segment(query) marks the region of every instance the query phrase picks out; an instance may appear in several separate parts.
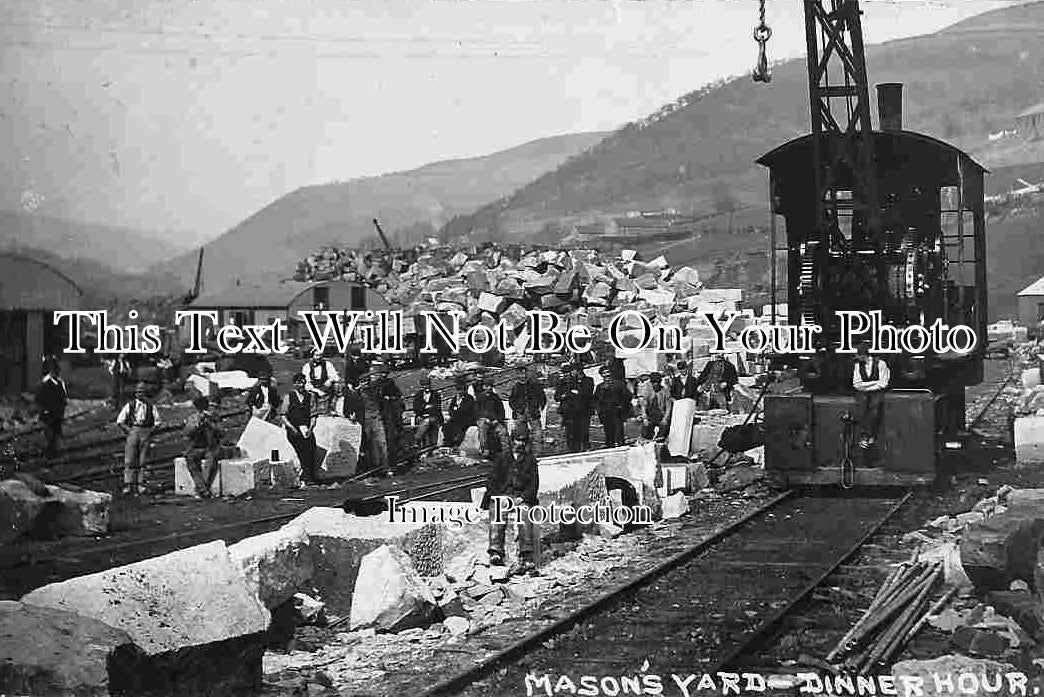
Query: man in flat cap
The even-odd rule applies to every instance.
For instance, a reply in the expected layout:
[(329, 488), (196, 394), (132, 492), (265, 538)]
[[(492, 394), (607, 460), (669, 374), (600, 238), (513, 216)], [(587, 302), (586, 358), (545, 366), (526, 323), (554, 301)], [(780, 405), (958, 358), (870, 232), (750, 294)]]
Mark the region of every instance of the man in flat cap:
[(134, 391), (133, 398), (122, 408), (117, 417), (116, 422), (124, 431), (127, 436), (124, 455), (124, 480), (123, 495), (137, 496), (143, 493), (142, 472), (145, 466), (148, 451), (154, 429), (160, 425), (162, 421), (156, 407), (149, 401), (146, 383), (138, 383)]

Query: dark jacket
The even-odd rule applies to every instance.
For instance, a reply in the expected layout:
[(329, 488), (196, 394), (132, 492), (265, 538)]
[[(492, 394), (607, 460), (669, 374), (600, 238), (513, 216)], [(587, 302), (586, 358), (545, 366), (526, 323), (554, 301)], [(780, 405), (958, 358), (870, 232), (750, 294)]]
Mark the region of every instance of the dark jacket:
[(462, 397), (455, 395), (449, 406), (449, 419), (444, 428), (445, 441), (452, 446), (458, 444), (469, 427), (475, 425), (477, 420), (477, 408), (475, 399), (468, 393)]
[(441, 397), (437, 391), (432, 390), (428, 398), (425, 400), (424, 391), (420, 391), (414, 396), (412, 408), (417, 419), (434, 418), (440, 425), (443, 421), (443, 414), (441, 404)]
[(517, 457), (511, 449), (507, 448), (497, 455), (487, 479), (487, 489), (483, 504), (483, 508), (488, 508), (490, 497), (495, 496), (519, 496), (527, 505), (533, 506), (538, 504), (539, 474), (537, 459), (530, 449), (521, 457)]
[(738, 381), (738, 373), (735, 367), (727, 360), (713, 359), (706, 364), (697, 381), (700, 386), (709, 386), (717, 390), (717, 383), (723, 382), (727, 383), (726, 392), (730, 392)]
[(556, 399), (559, 403), (559, 413), (564, 416), (578, 418), (589, 417), (591, 412), (591, 406), (594, 390), (594, 380), (586, 375), (578, 378), (571, 376), (560, 382), (555, 394)]
[(343, 404), (342, 413), (345, 418), (352, 418), (361, 423), (365, 416), (365, 403), (362, 393), (357, 389), (348, 389), (346, 388), (343, 393)]
[(514, 417), (538, 418), (546, 403), (546, 394), (543, 386), (535, 380), (528, 379), (516, 384), (510, 393), (509, 402)]
[(632, 395), (625, 382), (621, 380), (610, 379), (599, 384), (595, 390), (593, 397), (595, 409), (603, 421), (615, 414), (624, 419), (631, 417)]
[(476, 397), (476, 410), (477, 418), (484, 418), (493, 420), (502, 421), (506, 418), (503, 402), (495, 392), (491, 393), (483, 392)]
[(676, 400), (685, 398), (688, 399), (696, 399), (698, 392), (698, 380), (690, 374), (674, 376), (670, 381), (669, 386), (669, 391), (672, 398)]
[(389, 378), (383, 378), (369, 388), (381, 406), (381, 414), (387, 422), (397, 423), (401, 418), (404, 408), (402, 394), (395, 381)]
[(344, 381), (355, 385), (359, 385), (359, 378), (364, 373), (370, 369), (370, 362), (361, 356), (354, 356), (350, 354), (344, 358)]
[[(264, 395), (262, 391), (265, 388), (259, 383), (252, 387), (247, 396), (247, 405), (252, 408), (261, 408), (264, 403)], [(276, 387), (271, 385), (267, 387), (268, 395), (269, 407), (273, 409), (278, 409), (281, 404), (282, 399)]]
[(211, 450), (220, 446), (222, 434), (217, 424), (217, 419), (209, 412), (198, 412), (190, 416), (183, 432), (189, 438), (190, 448)]
[(36, 395), (36, 405), (41, 415), (47, 418), (61, 420), (64, 416), (68, 401), (68, 394), (63, 380), (55, 381), (46, 378), (41, 382)]
[(285, 406), (285, 415), (287, 419), (293, 426), (298, 427), (304, 425), (311, 426), (312, 408), (312, 394), (305, 392), (302, 398), (298, 398), (297, 393), (292, 391), (288, 394)]

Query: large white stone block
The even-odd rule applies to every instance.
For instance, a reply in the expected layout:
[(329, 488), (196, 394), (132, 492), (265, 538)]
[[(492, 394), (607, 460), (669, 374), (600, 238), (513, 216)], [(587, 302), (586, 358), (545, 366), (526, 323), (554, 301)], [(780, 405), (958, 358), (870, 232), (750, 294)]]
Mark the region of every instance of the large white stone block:
[[(251, 418), (243, 432), (237, 444), (244, 456), (256, 460), (270, 460), (292, 461), (299, 471), (300, 467), (296, 453), (290, 444), (284, 428), (256, 418)], [(277, 452), (278, 456), (273, 458), (273, 451)]]
[(438, 611), (436, 599), (427, 585), (421, 580), (408, 555), (400, 549), (384, 545), (365, 556), (361, 561), (351, 605), (350, 626), (352, 630), (369, 627), (374, 627), (379, 630), (396, 632), (404, 629), (427, 626), (434, 620)]
[(317, 471), (320, 479), (329, 479), (341, 477), (349, 477), (355, 474), (360, 450), (362, 435), (362, 426), (345, 418), (321, 416), (317, 419), (314, 431), (317, 445), (323, 452), (322, 461), (317, 463)]
[(250, 458), (237, 458), (219, 460), (219, 469), (220, 490), (222, 496), (237, 496), (261, 489), (272, 488), (272, 469), (271, 464), (267, 459), (257, 460)]
[(1014, 426), (1014, 435), (1016, 458), (1017, 463), (1037, 463), (1044, 462), (1044, 416), (1026, 416), (1016, 418)]
[(279, 530), (244, 539), (228, 548), (230, 555), (243, 571), (247, 585), (252, 593), (269, 609), (275, 608), (309, 584), (314, 573), (314, 558), (307, 534), (301, 527), (285, 527)]

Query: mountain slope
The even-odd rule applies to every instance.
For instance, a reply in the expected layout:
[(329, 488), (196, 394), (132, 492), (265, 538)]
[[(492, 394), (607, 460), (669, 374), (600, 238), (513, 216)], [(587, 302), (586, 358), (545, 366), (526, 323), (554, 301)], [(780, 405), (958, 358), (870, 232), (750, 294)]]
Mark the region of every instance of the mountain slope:
[[(763, 153), (809, 130), (806, 64), (802, 58), (774, 67), (771, 85), (758, 85), (743, 77), (684, 96), (649, 119), (625, 126), (588, 151), (512, 194), (448, 224), (447, 233), (454, 235), (482, 231), (496, 235), (534, 231), (550, 220), (642, 209), (674, 208), (698, 212), (713, 210), (716, 193), (727, 188), (742, 204), (765, 205), (768, 173), (752, 162)], [(983, 14), (937, 33), (866, 48), (871, 83), (902, 82), (906, 84), (904, 127), (945, 139), (965, 149), (989, 167), (1044, 160), (1044, 146), (1010, 138), (991, 142), (987, 135), (1014, 127), (1014, 115), (1044, 98), (1044, 3), (1038, 2)], [(873, 13), (872, 3), (864, 11)]]
[(179, 244), (178, 240), (127, 228), (80, 222), (17, 211), (0, 211), (0, 248), (27, 247), (45, 251), (60, 258), (98, 264), (120, 272), (133, 272), (140, 271), (191, 248), (191, 241)]
[[(412, 227), (412, 232), (432, 235), (452, 216), (464, 213), (517, 189), (599, 141), (604, 133), (582, 133), (546, 138), (488, 156), (430, 164), (414, 170), (349, 181), (302, 188), (282, 197), (205, 246), (204, 285), (214, 290), (243, 277), (268, 272), (290, 274), (299, 259), (326, 243), (350, 244), (373, 235), (372, 218), (378, 218), (388, 234)], [(195, 251), (158, 266), (156, 272), (173, 275), (187, 286), (195, 276), (196, 256)]]

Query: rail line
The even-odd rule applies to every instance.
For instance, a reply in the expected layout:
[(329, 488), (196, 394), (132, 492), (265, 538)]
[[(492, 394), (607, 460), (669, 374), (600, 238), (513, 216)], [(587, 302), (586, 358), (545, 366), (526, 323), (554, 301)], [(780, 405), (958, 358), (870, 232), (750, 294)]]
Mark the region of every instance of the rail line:
[(490, 655), (423, 693), (434, 696), (460, 693), (500, 671), (473, 694), (520, 694), (527, 676), (560, 675), (635, 675), (640, 673), (707, 672), (733, 666), (769, 636), (783, 619), (908, 501), (911, 495), (863, 498), (846, 491), (831, 497), (806, 497), (793, 490), (781, 494), (739, 520), (694, 543), (637, 578), (609, 591), (575, 612)]

